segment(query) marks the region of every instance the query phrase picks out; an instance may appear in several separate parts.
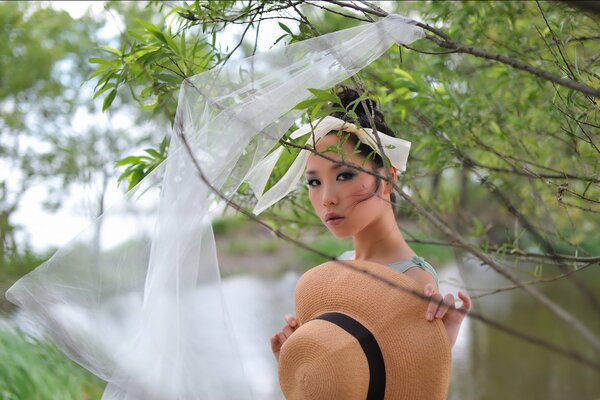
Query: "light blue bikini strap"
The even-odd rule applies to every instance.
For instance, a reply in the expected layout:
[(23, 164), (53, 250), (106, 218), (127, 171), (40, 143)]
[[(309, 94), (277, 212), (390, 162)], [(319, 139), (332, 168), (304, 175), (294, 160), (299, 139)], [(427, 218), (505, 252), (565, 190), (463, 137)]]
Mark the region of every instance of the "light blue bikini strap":
[[(415, 266), (420, 268), (431, 274), (434, 278), (439, 288), (439, 279), (437, 273), (433, 267), (426, 261), (422, 257), (418, 256), (413, 256), (410, 260), (406, 260), (394, 262), (387, 265), (398, 271), (403, 273), (410, 268)], [(336, 258), (342, 260), (350, 260), (354, 258), (354, 251), (350, 250), (351, 251), (346, 251)]]
[(391, 268), (403, 273), (410, 268), (416, 266), (424, 270), (432, 275), (436, 281), (439, 288), (439, 279), (437, 273), (433, 267), (426, 261), (422, 257), (414, 255), (410, 260), (406, 260), (395, 262), (388, 264)]

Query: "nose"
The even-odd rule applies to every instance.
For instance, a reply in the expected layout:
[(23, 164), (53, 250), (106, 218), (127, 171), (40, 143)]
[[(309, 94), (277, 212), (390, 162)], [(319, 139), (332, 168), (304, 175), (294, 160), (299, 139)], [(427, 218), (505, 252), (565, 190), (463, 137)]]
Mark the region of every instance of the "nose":
[(328, 187), (324, 187), (322, 191), (322, 202), (323, 206), (327, 207), (332, 205), (336, 205), (338, 201), (338, 197), (336, 192), (334, 188), (332, 188), (330, 184)]

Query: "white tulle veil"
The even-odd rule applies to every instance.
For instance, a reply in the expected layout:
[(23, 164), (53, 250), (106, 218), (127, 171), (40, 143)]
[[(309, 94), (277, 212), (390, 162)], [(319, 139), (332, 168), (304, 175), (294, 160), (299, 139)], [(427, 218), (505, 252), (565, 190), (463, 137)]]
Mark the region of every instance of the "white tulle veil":
[(137, 241), (117, 255), (98, 246), (93, 225), (55, 253), (52, 258), (18, 281), (7, 293), (7, 298), (44, 326), (48, 333), (71, 358), (107, 382), (103, 399), (262, 399), (249, 370), (265, 364), (251, 360), (257, 354), (271, 356), (268, 337), (256, 338), (232, 316), (250, 312), (259, 325), (266, 316), (253, 311), (251, 302), (232, 305), (223, 291), (210, 213), (213, 192), (200, 178), (182, 141), (183, 134), (203, 172), (212, 185), (228, 196), (235, 192), (251, 168), (261, 161), (302, 113), (293, 106), (312, 96), (308, 88), (327, 89), (351, 76), (375, 60), (394, 43), (408, 44), (425, 36), (412, 20), (394, 14), (378, 21), (318, 37), (245, 59), (228, 62), (223, 68), (209, 71), (187, 79), (182, 83), (168, 159), (100, 218), (118, 218), (122, 204), (133, 203), (141, 208), (152, 199), (161, 200), (157, 211), (143, 217), (129, 233)]

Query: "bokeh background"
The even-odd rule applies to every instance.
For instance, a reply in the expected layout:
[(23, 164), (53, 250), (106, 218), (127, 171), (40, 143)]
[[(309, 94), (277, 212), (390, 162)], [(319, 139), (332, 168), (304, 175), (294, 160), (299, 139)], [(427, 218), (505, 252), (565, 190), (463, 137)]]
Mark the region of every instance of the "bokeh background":
[[(165, 158), (180, 82), (185, 78), (235, 59), (376, 19), (381, 11), (410, 16), (444, 33), (414, 43), (410, 48), (396, 46), (357, 76), (372, 92), (397, 135), (413, 142), (408, 170), (400, 181), (401, 188), (423, 207), (456, 231), (466, 242), (518, 276), (521, 285), (534, 287), (600, 340), (600, 32), (600, 10), (593, 3), (547, 2), (338, 2), (334, 1), (274, 2), (254, 1), (140, 2), (0, 2), (0, 293), (44, 261), (114, 203)], [(580, 331), (443, 233), (409, 203), (399, 200), (398, 223), (411, 247), (439, 270), (442, 293), (468, 290), (474, 301), (474, 311), (492, 321), (565, 350), (566, 355), (476, 319), (466, 319), (455, 348), (449, 399), (600, 399), (600, 349)], [(276, 237), (253, 221), (216, 202), (213, 223), (225, 289), (233, 304), (252, 304), (256, 313), (269, 312), (270, 324), (256, 327), (245, 345), (260, 348), (250, 375), (262, 399), (279, 399), (276, 364), (269, 353), (268, 337), (283, 325), (282, 315), (293, 311), (293, 286), (302, 272), (325, 259)], [(2, 297), (0, 301), (0, 399), (100, 399), (105, 384), (64, 356), (36, 324)], [(305, 191), (301, 190), (262, 216), (267, 223), (334, 257), (353, 247), (351, 241), (332, 238), (309, 209)], [(125, 206), (94, 230), (111, 258), (130, 251), (137, 244), (119, 233), (144, 223), (144, 210)], [(235, 200), (250, 208), (254, 199), (246, 187), (241, 187)], [(252, 315), (235, 315), (240, 324), (255, 324)], [(575, 354), (583, 355), (596, 366), (581, 362)], [(286, 168), (282, 164), (273, 179)]]

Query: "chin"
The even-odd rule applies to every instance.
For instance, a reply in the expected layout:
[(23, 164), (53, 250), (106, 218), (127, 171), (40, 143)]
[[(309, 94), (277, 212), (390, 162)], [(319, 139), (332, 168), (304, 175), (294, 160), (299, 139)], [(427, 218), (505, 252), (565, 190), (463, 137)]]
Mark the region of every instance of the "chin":
[(345, 230), (334, 230), (330, 228), (327, 229), (336, 237), (339, 238), (343, 238), (352, 237), (353, 235), (352, 233)]

